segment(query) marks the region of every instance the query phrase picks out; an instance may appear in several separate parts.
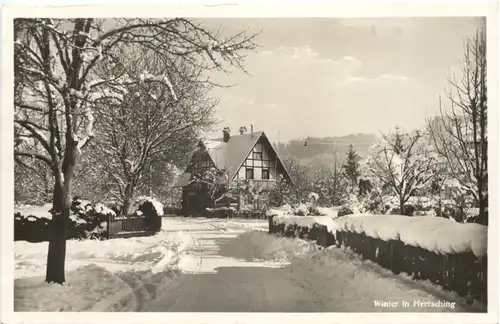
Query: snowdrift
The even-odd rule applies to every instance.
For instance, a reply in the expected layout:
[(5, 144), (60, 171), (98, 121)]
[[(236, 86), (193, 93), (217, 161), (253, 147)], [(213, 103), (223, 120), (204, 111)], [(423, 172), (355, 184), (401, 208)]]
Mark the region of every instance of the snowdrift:
[[(103, 241), (95, 240), (68, 240), (66, 250), (66, 270), (73, 270), (91, 264), (96, 264), (111, 272), (126, 271), (144, 271), (161, 272), (172, 267), (184, 254), (187, 250), (195, 244), (193, 237), (185, 232), (173, 232), (161, 231), (157, 235), (146, 237), (112, 239)], [(14, 243), (15, 263), (15, 278), (43, 276), (45, 272), (48, 247), (48, 242), (34, 243), (23, 241), (18, 241)]]
[(285, 264), (296, 257), (301, 256), (307, 253), (315, 250), (315, 245), (310, 242), (296, 238), (292, 239), (272, 236), (265, 232), (261, 231), (249, 231), (241, 234), (234, 238), (220, 244), (219, 250), (219, 254), (223, 256), (246, 260), (251, 262), (256, 261), (272, 261), (281, 264)]

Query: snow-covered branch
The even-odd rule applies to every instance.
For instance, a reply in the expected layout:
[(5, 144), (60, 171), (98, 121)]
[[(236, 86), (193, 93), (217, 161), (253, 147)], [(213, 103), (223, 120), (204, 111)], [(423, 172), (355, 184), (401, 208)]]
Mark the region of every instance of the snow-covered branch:
[(38, 152), (32, 151), (15, 151), (14, 154), (16, 156), (32, 157), (44, 162), (50, 167), (52, 166), (52, 160), (48, 157)]

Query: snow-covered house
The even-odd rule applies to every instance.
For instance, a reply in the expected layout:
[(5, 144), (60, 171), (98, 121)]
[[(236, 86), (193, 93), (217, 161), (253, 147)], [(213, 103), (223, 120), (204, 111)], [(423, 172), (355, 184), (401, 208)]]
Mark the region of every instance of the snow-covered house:
[[(184, 214), (200, 213), (208, 207), (215, 207), (214, 199), (224, 196), (224, 199), (217, 203), (217, 206), (230, 206), (240, 209), (252, 203), (245, 200), (245, 195), (240, 194), (242, 191), (240, 187), (247, 186), (258, 187), (263, 191), (274, 188), (277, 181), (285, 181), (291, 184), (291, 179), (289, 174), (269, 139), (263, 131), (247, 132), (245, 127), (240, 128), (240, 134), (231, 136), (229, 128), (225, 127), (222, 138), (200, 141), (197, 149), (194, 153), (186, 170), (179, 178), (175, 186), (182, 188), (182, 208)], [(211, 178), (212, 183), (197, 181), (201, 174), (213, 173), (217, 175)], [(218, 191), (216, 195), (210, 195), (210, 189), (215, 187)], [(224, 192), (232, 191), (230, 195), (224, 195)]]

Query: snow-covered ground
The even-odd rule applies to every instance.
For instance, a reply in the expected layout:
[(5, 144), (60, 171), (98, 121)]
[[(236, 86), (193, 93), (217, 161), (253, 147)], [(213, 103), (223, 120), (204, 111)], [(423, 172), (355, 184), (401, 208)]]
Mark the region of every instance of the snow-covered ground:
[[(363, 261), (347, 251), (334, 248), (319, 250), (314, 244), (298, 239), (281, 238), (267, 234), (267, 221), (172, 218), (165, 218), (162, 231), (155, 237), (120, 239), (97, 242), (68, 242), (67, 261), (67, 284), (63, 286), (43, 283), (43, 276), (47, 245), (42, 243), (15, 242), (16, 267), (15, 306), (16, 311), (76, 311), (80, 310), (109, 311), (293, 311), (367, 312), (378, 311), (471, 311), (483, 310), (481, 305), (467, 306), (456, 296), (428, 283), (415, 282), (403, 276), (397, 276), (370, 262)], [(390, 301), (409, 301), (412, 307), (383, 307), (376, 304)], [(413, 305), (416, 300), (421, 305)]]
[[(214, 260), (207, 257), (216, 245), (213, 239), (230, 238), (249, 230), (267, 230), (267, 221), (233, 220), (228, 221), (201, 219), (164, 218), (161, 232), (152, 237), (122, 238), (101, 241), (95, 240), (78, 241), (74, 240), (67, 241), (66, 262), (66, 271), (67, 281), (65, 286), (44, 283), (48, 246), (48, 242), (34, 243), (20, 241), (14, 242), (15, 284), (15, 308), (19, 311), (54, 311), (105, 310), (117, 308), (127, 309), (135, 293), (131, 287), (136, 287), (126, 278), (133, 277), (136, 282), (149, 282), (166, 274), (168, 281), (181, 271), (190, 273), (211, 272), (219, 265), (236, 266), (243, 261), (230, 258)], [(127, 302), (123, 305), (116, 305), (117, 301)], [(267, 264), (272, 267), (277, 265)]]
[[(191, 235), (181, 232), (160, 231), (156, 236), (131, 238), (120, 238), (100, 241), (96, 240), (67, 240), (66, 270), (71, 271), (90, 264), (95, 264), (111, 272), (122, 271), (143, 271), (150, 270), (154, 272), (161, 272), (177, 262), (195, 242)], [(48, 242), (34, 243), (23, 241), (16, 241), (14, 245), (15, 259), (15, 278), (42, 276), (45, 274), (46, 262), (46, 257), (48, 249)]]

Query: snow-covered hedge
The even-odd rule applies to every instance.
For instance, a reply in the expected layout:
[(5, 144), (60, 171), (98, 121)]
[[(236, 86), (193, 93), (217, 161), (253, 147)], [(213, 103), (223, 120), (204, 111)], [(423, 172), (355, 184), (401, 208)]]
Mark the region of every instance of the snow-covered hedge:
[(52, 214), (50, 213), (51, 207), (52, 209), (52, 204), (49, 203), (42, 206), (24, 205), (15, 206), (15, 214), (19, 213), (20, 217), (30, 216), (30, 215), (35, 217), (38, 218), (44, 218), (48, 220), (52, 219)]
[(387, 215), (353, 214), (334, 219), (326, 216), (318, 216), (312, 217), (279, 215), (273, 217), (274, 224), (296, 225), (302, 227), (312, 228), (316, 224), (326, 225), (329, 232), (335, 235), (337, 231), (352, 232), (387, 241), (392, 240), (399, 240), (408, 245), (418, 247), (439, 254), (451, 254), (465, 252), (470, 252), (479, 257), (487, 254), (487, 227), (479, 224), (464, 224), (455, 222), (449, 219), (429, 216), (411, 217), (399, 215)]
[(420, 247), (429, 251), (440, 254), (451, 254), (465, 252), (470, 252), (479, 257), (487, 254), (487, 227), (483, 225), (468, 223), (469, 224), (458, 223), (445, 218), (426, 216), (412, 217), (397, 215), (350, 215), (336, 219), (334, 223), (337, 227), (337, 230), (348, 231), (358, 233), (363, 233), (369, 237), (381, 239), (385, 241), (392, 240), (399, 240), (410, 246)]
[[(74, 198), (70, 210), (70, 215), (68, 225), (68, 239), (79, 239), (92, 238), (101, 239), (106, 237), (107, 225), (106, 221), (108, 217), (116, 215), (113, 211), (102, 204), (93, 205), (90, 201), (78, 198)], [(15, 241), (23, 240), (33, 242), (49, 241), (49, 227), (52, 216), (52, 204), (47, 204), (43, 206), (16, 206), (14, 214), (14, 223), (15, 227), (14, 236)]]

